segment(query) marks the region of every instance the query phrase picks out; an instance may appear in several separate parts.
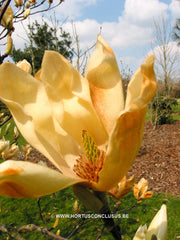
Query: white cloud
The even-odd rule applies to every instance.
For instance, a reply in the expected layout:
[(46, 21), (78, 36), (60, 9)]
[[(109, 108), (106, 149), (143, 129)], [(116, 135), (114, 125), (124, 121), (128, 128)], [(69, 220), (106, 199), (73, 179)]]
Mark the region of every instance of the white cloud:
[[(80, 22), (78, 21), (73, 23), (76, 27), (77, 33), (79, 36), (79, 38), (82, 48), (87, 47), (89, 43), (91, 43), (95, 41), (97, 35), (100, 31), (100, 28), (102, 28), (102, 32), (101, 30), (103, 36), (110, 45), (115, 48), (122, 48), (130, 46), (134, 46), (143, 45), (149, 43), (152, 34), (151, 29), (152, 28), (145, 28), (141, 26), (135, 25), (125, 20), (121, 17), (120, 16), (118, 22), (105, 22), (101, 24), (94, 20), (88, 19), (85, 20)], [(72, 33), (72, 25), (71, 23), (67, 23), (62, 26), (69, 32)]]
[(67, 16), (71, 18), (72, 19), (77, 19), (75, 18), (80, 17), (82, 12), (84, 8), (89, 6), (92, 5), (97, 4), (95, 3), (99, 0), (67, 0), (61, 4), (56, 10), (57, 14), (61, 17), (59, 18), (66, 18)]
[(168, 9), (168, 5), (158, 0), (126, 0), (125, 5), (124, 13), (123, 13), (126, 20), (133, 22), (140, 25), (144, 25), (144, 26), (150, 23), (159, 16), (162, 15), (164, 15), (167, 9)]
[(179, 18), (180, 14), (180, 1), (178, 0), (172, 0), (171, 5), (170, 3), (169, 8), (171, 12), (172, 16), (174, 19)]

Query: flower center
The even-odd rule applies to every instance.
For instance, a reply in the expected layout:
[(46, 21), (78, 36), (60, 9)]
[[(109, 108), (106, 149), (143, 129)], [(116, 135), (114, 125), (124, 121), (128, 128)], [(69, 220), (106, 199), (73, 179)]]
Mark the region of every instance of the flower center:
[(80, 178), (86, 179), (97, 183), (99, 178), (99, 172), (101, 171), (103, 164), (105, 156), (105, 152), (101, 150), (98, 149), (96, 144), (92, 138), (88, 135), (87, 131), (84, 130), (82, 134), (84, 151), (84, 154), (81, 154), (79, 158), (76, 160), (76, 164), (74, 165), (73, 170)]

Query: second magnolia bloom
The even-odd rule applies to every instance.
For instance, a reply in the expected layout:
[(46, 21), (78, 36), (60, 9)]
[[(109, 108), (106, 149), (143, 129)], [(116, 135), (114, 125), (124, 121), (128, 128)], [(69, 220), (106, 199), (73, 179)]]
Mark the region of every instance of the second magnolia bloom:
[[(109, 191), (119, 183), (133, 164), (142, 140), (144, 123), (147, 105), (154, 95), (156, 90), (156, 80), (153, 68), (154, 62), (154, 56), (149, 56), (133, 76), (128, 86), (126, 102), (124, 101), (121, 78), (116, 60), (113, 51), (99, 34), (97, 41), (96, 48), (90, 59), (86, 69), (85, 78), (72, 66), (70, 62), (57, 52), (51, 51), (46, 51), (42, 63), (42, 69), (38, 72), (37, 79), (11, 63), (5, 63), (0, 66), (0, 99), (7, 105), (11, 112), (18, 128), (26, 140), (49, 159), (61, 172), (53, 170), (46, 167), (27, 162), (6, 161), (0, 165), (0, 194), (15, 197), (37, 197), (51, 193), (80, 182), (98, 191)], [(42, 180), (45, 184), (42, 189)], [(32, 171), (35, 167), (37, 171)]]

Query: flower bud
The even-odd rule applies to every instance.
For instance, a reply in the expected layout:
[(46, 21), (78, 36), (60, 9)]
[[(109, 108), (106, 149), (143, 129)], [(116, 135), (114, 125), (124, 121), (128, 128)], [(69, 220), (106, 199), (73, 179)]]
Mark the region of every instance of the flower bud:
[(26, 161), (27, 160), (30, 153), (32, 149), (30, 145), (28, 144), (25, 145), (21, 147), (23, 149), (21, 150), (25, 152), (25, 157), (24, 161)]
[(17, 7), (19, 7), (23, 5), (23, 0), (14, 0), (16, 8)]
[(0, 112), (0, 118), (4, 116), (4, 115), (3, 111), (1, 114)]
[(119, 182), (117, 186), (110, 190), (108, 193), (109, 194), (118, 199), (121, 198), (131, 191), (132, 187), (135, 182), (135, 178), (136, 177), (132, 176), (127, 180), (126, 176), (124, 176), (120, 182)]
[(30, 4), (34, 4), (32, 5), (36, 4), (36, 0), (30, 0), (30, 2), (29, 0)]
[(48, 3), (51, 4), (53, 3), (53, 0), (47, 0)]
[(7, 149), (9, 149), (9, 141), (4, 141), (6, 140), (2, 139), (0, 141), (0, 154)]
[(29, 9), (31, 8), (27, 8), (24, 12), (23, 14), (23, 18), (26, 19), (29, 15), (31, 10)]
[(32, 69), (30, 63), (25, 59), (16, 63), (16, 66), (20, 68), (26, 72), (30, 73), (31, 74)]
[(56, 228), (58, 226), (59, 222), (59, 217), (56, 217), (55, 224), (54, 222), (53, 228)]
[(139, 201), (143, 200), (141, 199), (146, 199), (151, 197), (153, 193), (151, 192), (153, 191), (147, 191), (148, 187), (148, 181), (146, 179), (142, 178), (141, 178), (139, 182), (138, 183), (137, 185), (136, 183), (133, 189), (133, 191), (135, 198)]
[(8, 123), (6, 126), (5, 131), (5, 135), (7, 135), (9, 131), (11, 124), (12, 123)]
[(5, 12), (3, 16), (1, 21), (1, 25), (6, 28), (11, 29), (13, 26), (12, 19), (13, 21), (13, 11), (11, 7), (12, 6), (8, 6), (8, 7)]
[(16, 126), (14, 128), (14, 137), (16, 140), (19, 136), (19, 133)]
[(73, 208), (74, 212), (78, 213), (79, 211), (78, 201), (76, 200), (74, 203)]
[(4, 157), (5, 157), (6, 161), (8, 159), (10, 159), (16, 155), (17, 155), (17, 154), (19, 151), (19, 147), (15, 144), (11, 145), (11, 146)]
[(12, 45), (12, 39), (10, 33), (7, 37), (7, 45), (5, 55), (9, 55), (10, 51), (11, 53)]

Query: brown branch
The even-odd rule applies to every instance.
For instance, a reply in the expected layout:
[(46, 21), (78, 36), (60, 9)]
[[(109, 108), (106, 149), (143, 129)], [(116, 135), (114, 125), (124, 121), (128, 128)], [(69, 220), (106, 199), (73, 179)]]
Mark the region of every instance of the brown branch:
[(0, 224), (0, 231), (8, 235), (8, 236), (14, 238), (12, 239), (21, 240), (26, 240), (22, 237), (21, 236), (18, 232), (17, 229), (14, 228), (3, 224)]
[(81, 226), (84, 225), (85, 221), (85, 219), (83, 219), (82, 223), (78, 224), (69, 235), (67, 238), (68, 239), (69, 239), (74, 235), (75, 235)]
[(34, 231), (39, 232), (43, 234), (53, 238), (57, 240), (69, 240), (66, 238), (64, 238), (57, 235), (53, 233), (52, 233), (46, 229), (39, 227), (33, 224), (27, 224), (29, 225), (25, 225), (23, 226), (18, 228), (17, 231), (20, 232), (25, 230), (30, 231)]
[(103, 226), (96, 239), (97, 240), (99, 240), (100, 239), (103, 232), (105, 228), (105, 226)]

